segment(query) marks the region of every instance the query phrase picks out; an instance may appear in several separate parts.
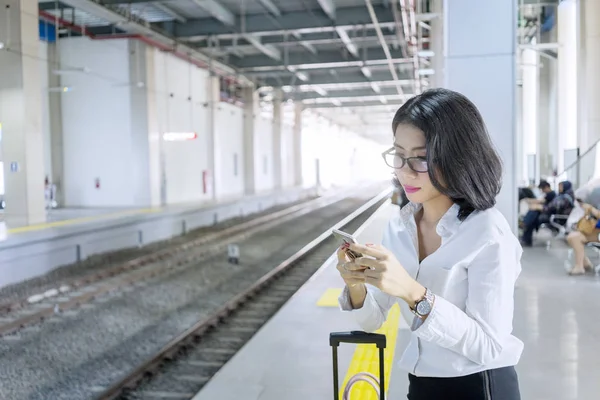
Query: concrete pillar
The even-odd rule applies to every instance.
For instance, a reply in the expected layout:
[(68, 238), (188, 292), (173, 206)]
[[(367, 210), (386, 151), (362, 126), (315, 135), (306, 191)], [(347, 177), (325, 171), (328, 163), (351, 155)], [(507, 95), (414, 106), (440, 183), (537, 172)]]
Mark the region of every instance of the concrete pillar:
[(0, 81), (0, 122), (2, 126), (2, 148), (4, 167), (6, 208), (5, 213), (5, 221), (10, 228), (45, 222), (46, 218), (44, 195), (44, 165), (42, 123), (42, 106), (39, 52), (39, 35), (38, 4), (36, 0), (6, 0), (0, 10), (0, 42), (3, 47), (0, 51), (0, 70), (2, 74)]
[[(539, 156), (540, 176), (546, 177), (551, 176), (556, 168), (556, 162), (558, 150), (558, 133), (557, 120), (558, 116), (557, 99), (557, 72), (558, 60), (549, 56), (540, 57), (541, 68), (539, 70), (539, 93), (538, 97), (539, 107)], [(557, 43), (557, 27), (541, 34), (541, 43)]]
[(430, 41), (430, 48), (434, 54), (431, 60), (432, 67), (436, 73), (430, 77), (430, 86), (434, 88), (437, 87), (442, 87), (444, 84), (444, 47), (443, 14), (443, 0), (431, 0), (431, 12), (439, 15), (439, 17), (435, 18), (430, 21), (431, 30)]
[(539, 59), (537, 51), (530, 49), (522, 50), (520, 66), (522, 70), (522, 100), (521, 104), (522, 116), (522, 130), (523, 146), (521, 155), (523, 166), (522, 173), (518, 180), (524, 180), (531, 183), (537, 181), (539, 177), (538, 139), (539, 133), (538, 115)]
[[(51, 174), (50, 179), (52, 183), (56, 185), (57, 191), (57, 196), (56, 200), (59, 207), (64, 206), (64, 192), (63, 188), (64, 176), (64, 170), (63, 163), (64, 159), (63, 152), (62, 115), (62, 109), (61, 92), (51, 92), (49, 99), (50, 145), (50, 156)], [(48, 87), (61, 87), (61, 76), (53, 72), (60, 64), (60, 58), (57, 45), (57, 42), (48, 43)]]
[[(502, 189), (497, 198), (497, 206), (507, 219), (515, 233), (517, 228), (517, 183), (515, 167), (516, 163), (515, 151), (516, 147), (515, 95), (516, 79), (515, 73), (516, 21), (516, 1), (496, 0), (444, 0), (445, 65), (444, 72), (445, 87), (462, 93), (474, 102), (482, 114), (492, 138), (502, 158), (504, 166), (504, 177)], [(472, 18), (476, 15), (494, 16), (494, 29), (490, 29), (489, 18)]]
[(219, 140), (219, 135), (216, 131), (216, 121), (218, 109), (220, 101), (220, 84), (218, 76), (209, 76), (207, 86), (208, 93), (207, 98), (209, 111), (207, 120), (208, 126), (208, 132), (209, 140), (208, 153), (209, 157), (208, 163), (210, 170), (208, 174), (210, 178), (210, 185), (212, 188), (212, 198), (216, 201), (218, 197), (219, 184), (218, 179), (220, 175), (220, 163)]
[(565, 165), (565, 150), (573, 150), (577, 148), (578, 125), (577, 120), (577, 88), (578, 84), (577, 73), (577, 8), (574, 0), (564, 0), (558, 5), (557, 16), (558, 41), (559, 45), (558, 54), (558, 139), (557, 172), (561, 173), (567, 165)]
[[(579, 61), (582, 66), (581, 71), (580, 89), (578, 106), (582, 108), (578, 125), (580, 133), (579, 141), (580, 153), (584, 153), (600, 139), (600, 62), (600, 28), (598, 21), (600, 14), (600, 2), (593, 0), (582, 0), (577, 3), (579, 7), (580, 34)], [(588, 165), (580, 167), (580, 177), (583, 185), (588, 178), (600, 176), (600, 152), (597, 147), (583, 161)], [(592, 157), (596, 160), (591, 161)]]
[(244, 165), (244, 191), (246, 195), (252, 195), (256, 193), (256, 147), (257, 143), (256, 136), (256, 124), (259, 113), (259, 99), (258, 92), (254, 90), (254, 87), (247, 87), (243, 89), (244, 107), (244, 128), (243, 137)]
[(282, 188), (283, 184), (282, 161), (282, 148), (283, 114), (283, 91), (279, 88), (274, 90), (273, 97), (273, 117), (272, 121), (273, 125), (273, 152), (272, 156), (273, 160), (273, 176), (274, 184), (273, 186), (274, 190), (278, 190)]
[(294, 117), (293, 140), (293, 148), (294, 170), (294, 186), (298, 187), (303, 185), (303, 170), (302, 147), (302, 126), (303, 122), (302, 117), (303, 106), (302, 102), (299, 101), (294, 104)]

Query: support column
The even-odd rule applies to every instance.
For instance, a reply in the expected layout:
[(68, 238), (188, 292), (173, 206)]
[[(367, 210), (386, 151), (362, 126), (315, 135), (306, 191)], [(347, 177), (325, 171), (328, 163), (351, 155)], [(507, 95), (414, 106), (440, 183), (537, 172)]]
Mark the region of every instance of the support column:
[[(574, 0), (564, 0), (558, 5), (557, 16), (558, 41), (559, 45), (558, 54), (558, 139), (557, 172), (560, 173), (567, 167), (566, 163), (571, 163), (574, 159), (565, 161), (565, 150), (574, 151), (577, 147), (578, 126), (577, 121), (577, 50), (577, 7)], [(588, 144), (582, 143), (585, 149)]]
[[(581, 46), (578, 50), (582, 53), (579, 59), (583, 66), (581, 84), (582, 91), (579, 97), (579, 106), (583, 107), (580, 117), (579, 125), (580, 135), (579, 139), (580, 153), (583, 153), (597, 142), (600, 138), (600, 94), (600, 28), (598, 21), (600, 14), (600, 2), (593, 0), (583, 0), (577, 3), (581, 6), (580, 13), (581, 28), (580, 39)], [(592, 173), (594, 178), (600, 176), (600, 150), (596, 147), (595, 168), (588, 166), (594, 169), (593, 173), (589, 171), (583, 171), (581, 178), (583, 184)], [(586, 165), (595, 163), (586, 160)]]
[(244, 130), (243, 134), (244, 168), (244, 191), (246, 195), (252, 195), (256, 193), (256, 123), (259, 110), (258, 104), (259, 104), (258, 92), (254, 91), (254, 87), (246, 87), (243, 94), (244, 100)]
[[(516, 147), (515, 95), (516, 81), (515, 71), (516, 23), (516, 1), (496, 0), (444, 0), (445, 69), (444, 74), (445, 87), (462, 93), (474, 102), (482, 114), (493, 141), (502, 158), (504, 166), (504, 177), (502, 189), (497, 198), (498, 209), (504, 214), (515, 233), (517, 229), (517, 196), (516, 161), (515, 153)], [(489, 20), (485, 18), (473, 18), (474, 15), (493, 15), (495, 28), (490, 31)]]
[(439, 15), (439, 16), (430, 21), (431, 29), (431, 44), (430, 48), (434, 54), (431, 60), (435, 74), (430, 77), (430, 84), (432, 88), (441, 87), (444, 85), (444, 46), (443, 13), (443, 0), (431, 0), (431, 12)]
[[(557, 118), (558, 111), (557, 104), (557, 59), (547, 55), (540, 59), (541, 63), (541, 67), (539, 70), (540, 77), (539, 90), (539, 128), (540, 132), (539, 139), (539, 153), (540, 175), (545, 177), (552, 176), (556, 166), (557, 145), (558, 141)], [(557, 27), (541, 34), (541, 43), (553, 43), (557, 42)]]
[(42, 126), (42, 107), (39, 52), (39, 35), (38, 4), (36, 0), (7, 0), (0, 10), (0, 42), (3, 47), (0, 51), (0, 69), (3, 77), (0, 81), (0, 122), (2, 126), (2, 158), (4, 163), (5, 195), (6, 204), (5, 219), (8, 227), (17, 227), (46, 222), (44, 194), (44, 164)]
[[(50, 143), (50, 156), (51, 174), (50, 181), (56, 186), (57, 192), (57, 196), (56, 200), (59, 207), (64, 206), (64, 169), (63, 164), (64, 158), (63, 153), (62, 104), (61, 99), (62, 93), (52, 92), (49, 96)], [(57, 42), (48, 43), (48, 87), (61, 87), (61, 76), (53, 72), (60, 64)]]
[(208, 114), (208, 130), (209, 144), (207, 153), (209, 157), (208, 163), (210, 170), (208, 173), (208, 178), (210, 182), (210, 186), (209, 191), (212, 187), (212, 198), (216, 201), (218, 197), (220, 170), (220, 158), (219, 135), (216, 131), (216, 120), (218, 108), (220, 101), (220, 84), (218, 76), (209, 76), (207, 87), (208, 93), (207, 97), (209, 113)]
[(273, 151), (272, 155), (273, 161), (273, 179), (274, 181), (273, 190), (279, 190), (283, 187), (282, 170), (282, 139), (283, 117), (283, 92), (280, 88), (274, 89), (273, 98)]
[(303, 185), (303, 173), (302, 169), (303, 164), (302, 155), (302, 117), (303, 105), (301, 101), (294, 103), (294, 118), (293, 141), (294, 179), (294, 186), (299, 187)]
[(521, 55), (521, 61), (520, 66), (522, 70), (522, 100), (521, 104), (522, 114), (522, 130), (523, 146), (521, 155), (523, 164), (522, 175), (518, 176), (519, 180), (524, 180), (532, 184), (539, 179), (539, 174), (538, 139), (539, 135), (538, 120), (538, 114), (539, 60), (538, 53), (532, 49), (523, 49)]

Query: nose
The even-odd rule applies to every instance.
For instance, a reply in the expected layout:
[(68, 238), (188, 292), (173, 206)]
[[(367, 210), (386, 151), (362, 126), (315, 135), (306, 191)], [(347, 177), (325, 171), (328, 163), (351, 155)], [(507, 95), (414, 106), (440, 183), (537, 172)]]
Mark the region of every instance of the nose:
[(417, 178), (418, 174), (414, 171), (408, 166), (408, 163), (406, 163), (399, 171), (402, 176), (408, 179), (413, 179), (413, 180)]

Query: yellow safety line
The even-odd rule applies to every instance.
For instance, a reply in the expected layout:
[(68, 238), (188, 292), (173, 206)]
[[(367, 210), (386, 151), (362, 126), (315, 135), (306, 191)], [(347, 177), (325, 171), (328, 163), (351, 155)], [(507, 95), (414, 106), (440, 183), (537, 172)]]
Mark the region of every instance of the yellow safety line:
[(15, 234), (39, 230), (70, 225), (104, 219), (108, 219), (123, 216), (135, 215), (137, 214), (158, 212), (161, 208), (148, 208), (146, 209), (132, 210), (113, 213), (92, 216), (52, 222), (32, 225), (16, 228), (8, 229), (8, 233)]
[(317, 306), (322, 307), (338, 307), (338, 299), (343, 289), (341, 288), (328, 288), (325, 292), (317, 302)]
[[(368, 372), (379, 378), (379, 349), (373, 344), (358, 344), (347, 371), (346, 376), (340, 390), (340, 400), (342, 397), (343, 391), (351, 377), (360, 372)], [(386, 334), (387, 343), (384, 360), (385, 372), (385, 392), (387, 393), (389, 386), (398, 332), (400, 313), (400, 308), (396, 303), (389, 312), (386, 322), (382, 326), (376, 333)], [(372, 387), (367, 382), (358, 382), (351, 388), (350, 398), (353, 400), (377, 400), (378, 398)]]

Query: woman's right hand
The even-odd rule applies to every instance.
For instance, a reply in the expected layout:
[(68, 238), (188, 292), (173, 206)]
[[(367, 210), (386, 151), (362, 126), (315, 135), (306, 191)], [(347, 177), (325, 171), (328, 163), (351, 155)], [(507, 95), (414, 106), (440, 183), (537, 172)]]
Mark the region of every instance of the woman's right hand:
[(342, 278), (348, 287), (351, 288), (365, 283), (365, 279), (364, 272), (366, 267), (355, 264), (352, 262), (346, 253), (346, 249), (343, 246), (338, 249), (337, 254), (338, 261), (337, 268)]

